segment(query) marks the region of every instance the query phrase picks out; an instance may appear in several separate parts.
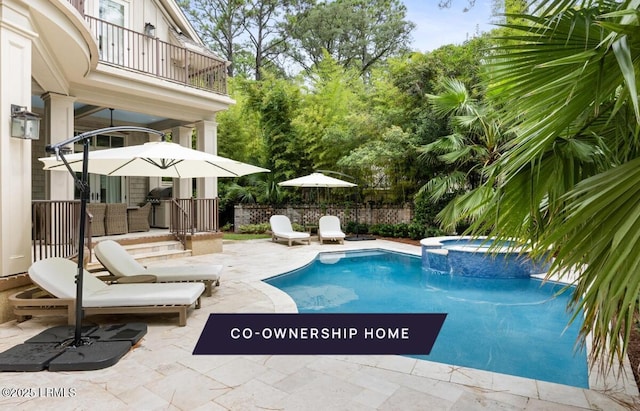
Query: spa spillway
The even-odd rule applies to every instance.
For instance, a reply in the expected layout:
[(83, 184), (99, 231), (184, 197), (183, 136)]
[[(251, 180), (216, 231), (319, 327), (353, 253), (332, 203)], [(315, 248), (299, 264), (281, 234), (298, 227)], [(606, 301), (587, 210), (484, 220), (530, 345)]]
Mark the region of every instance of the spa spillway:
[(530, 258), (527, 250), (515, 246), (509, 242), (494, 243), (494, 240), (484, 237), (445, 236), (447, 237), (429, 237), (421, 240), (423, 268), (461, 276), (495, 278), (527, 278), (531, 275), (547, 272), (545, 265), (537, 263)]

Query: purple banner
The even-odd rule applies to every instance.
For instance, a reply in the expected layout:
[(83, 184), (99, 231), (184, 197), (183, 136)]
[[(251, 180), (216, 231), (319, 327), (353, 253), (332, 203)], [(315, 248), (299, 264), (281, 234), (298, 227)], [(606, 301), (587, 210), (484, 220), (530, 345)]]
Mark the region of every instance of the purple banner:
[(281, 354), (400, 354), (429, 355), (447, 314), (433, 314), (211, 314), (192, 353), (196, 355), (235, 354), (243, 355), (252, 354), (274, 355)]

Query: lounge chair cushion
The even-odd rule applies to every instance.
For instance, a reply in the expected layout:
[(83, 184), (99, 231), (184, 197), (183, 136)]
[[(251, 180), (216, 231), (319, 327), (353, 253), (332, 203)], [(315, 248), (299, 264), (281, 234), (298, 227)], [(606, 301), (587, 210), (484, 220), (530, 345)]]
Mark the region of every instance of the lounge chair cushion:
[[(166, 305), (190, 305), (197, 301), (204, 291), (204, 285), (200, 283), (176, 284), (134, 284), (108, 285), (83, 269), (83, 299), (82, 303), (84, 307), (116, 307)], [(58, 298), (76, 299), (76, 288), (75, 279), (77, 271), (77, 265), (72, 261), (61, 258), (49, 258), (35, 263), (28, 269), (31, 280), (41, 288)]]
[(289, 218), (284, 215), (272, 215), (270, 218), (270, 223), (272, 234), (272, 238), (274, 241), (278, 239), (287, 239), (290, 246), (293, 240), (310, 243), (310, 235), (309, 233), (294, 231)]
[(201, 264), (197, 265), (181, 266), (144, 267), (118, 243), (112, 240), (105, 240), (98, 243), (94, 248), (95, 256), (105, 268), (112, 274), (118, 277), (124, 277), (138, 275), (152, 275), (156, 276), (158, 282), (204, 281), (206, 280), (215, 282), (219, 281), (222, 265), (209, 265)]
[(327, 215), (321, 217), (319, 221), (318, 235), (320, 243), (326, 240), (330, 240), (342, 242), (345, 237), (345, 233), (341, 230), (339, 217), (335, 216), (331, 216)]

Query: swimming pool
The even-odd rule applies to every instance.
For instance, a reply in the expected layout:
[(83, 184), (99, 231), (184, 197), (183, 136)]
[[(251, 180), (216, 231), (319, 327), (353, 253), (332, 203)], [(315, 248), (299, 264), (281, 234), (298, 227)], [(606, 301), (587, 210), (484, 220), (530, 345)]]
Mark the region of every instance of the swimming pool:
[(581, 387), (588, 388), (588, 371), (585, 350), (573, 352), (580, 325), (575, 323), (567, 328), (569, 315), (566, 311), (569, 293), (555, 294), (564, 286), (550, 282), (543, 284), (539, 279), (497, 279), (454, 276), (422, 268), (421, 257), (381, 250), (338, 253), (320, 253), (316, 259), (302, 268), (265, 280), (290, 295), (297, 304), (299, 312), (358, 313), (447, 313), (447, 318), (430, 354), (418, 357), (428, 360)]

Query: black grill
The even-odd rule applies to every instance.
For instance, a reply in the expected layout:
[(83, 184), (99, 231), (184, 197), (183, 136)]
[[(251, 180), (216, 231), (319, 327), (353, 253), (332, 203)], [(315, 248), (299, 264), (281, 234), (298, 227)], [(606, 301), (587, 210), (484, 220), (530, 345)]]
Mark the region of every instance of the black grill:
[(172, 199), (172, 187), (158, 187), (151, 190), (146, 197), (146, 201), (152, 204), (160, 204), (161, 200)]

